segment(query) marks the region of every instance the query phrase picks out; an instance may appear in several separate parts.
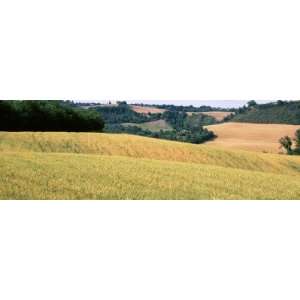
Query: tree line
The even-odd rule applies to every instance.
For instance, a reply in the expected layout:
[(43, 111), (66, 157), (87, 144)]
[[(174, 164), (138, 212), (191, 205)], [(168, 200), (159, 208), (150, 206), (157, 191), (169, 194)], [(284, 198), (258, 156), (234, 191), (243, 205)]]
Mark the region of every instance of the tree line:
[(98, 112), (74, 108), (67, 103), (69, 102), (51, 100), (49, 101), (11, 101), (2, 100), (0, 103), (0, 130), (7, 131), (73, 131), (78, 132), (80, 131), (85, 132), (89, 131), (94, 132), (99, 132), (103, 130), (104, 126), (104, 122)]
[(170, 111), (185, 112), (204, 112), (215, 111), (219, 111), (228, 112), (233, 110), (230, 108), (213, 107), (208, 105), (202, 105), (198, 107), (196, 107), (192, 105), (185, 106), (183, 105), (163, 104), (157, 104), (153, 105), (140, 103), (141, 104), (137, 103), (138, 104), (133, 104), (135, 105), (147, 107), (151, 107), (163, 109)]
[[(135, 134), (149, 137), (180, 141), (194, 143), (201, 143), (215, 137), (213, 132), (203, 128), (203, 125), (213, 124), (216, 120), (210, 116), (200, 115), (194, 115), (190, 116), (185, 112), (173, 110), (162, 113), (157, 113), (141, 114), (132, 110), (131, 106), (124, 102), (120, 102), (115, 106), (107, 106), (91, 107), (87, 109), (83, 109), (76, 103), (69, 101), (32, 101), (2, 100), (0, 103), (0, 130), (5, 131), (57, 131), (90, 132), (99, 132), (124, 133)], [(172, 126), (173, 130), (163, 130), (156, 132), (141, 128), (137, 126), (125, 126), (121, 123), (142, 123), (162, 119)]]
[(149, 137), (163, 139), (183, 142), (199, 144), (216, 137), (213, 132), (201, 127), (194, 131), (188, 130), (168, 130), (152, 131), (147, 129), (143, 129), (140, 127), (133, 125), (124, 126), (120, 124), (109, 124), (106, 128), (106, 132), (117, 133), (123, 133), (134, 134)]

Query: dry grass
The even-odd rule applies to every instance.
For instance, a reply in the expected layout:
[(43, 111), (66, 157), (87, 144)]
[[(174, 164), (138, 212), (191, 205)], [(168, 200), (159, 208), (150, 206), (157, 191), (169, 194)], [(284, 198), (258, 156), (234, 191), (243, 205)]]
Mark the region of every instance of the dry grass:
[(131, 105), (132, 108), (135, 112), (144, 114), (153, 113), (162, 113), (166, 111), (167, 110), (163, 109), (152, 107), (143, 106)]
[(258, 171), (292, 174), (297, 173), (294, 169), (289, 167), (288, 164), (296, 164), (300, 169), (300, 157), (250, 152), (246, 151), (221, 149), (206, 145), (198, 145), (164, 140), (124, 134), (83, 133), (43, 132), (0, 132), (0, 152), (32, 152), (94, 154), (114, 156), (124, 156), (134, 158), (140, 158), (204, 164)]
[(0, 157), (1, 170), (0, 185), (0, 198), (5, 199), (300, 199), (300, 176), (292, 176), (260, 172), (198, 164), (130, 158), (126, 157), (76, 154), (24, 152), (20, 153), (2, 153)]
[(169, 130), (172, 130), (172, 128), (165, 120), (159, 119), (161, 120), (157, 120), (143, 123), (124, 123), (121, 125), (128, 126), (136, 126), (141, 128), (145, 130), (147, 129), (151, 131)]
[(259, 124), (247, 123), (230, 122), (221, 124), (207, 126), (207, 128), (215, 132), (218, 137), (214, 140), (206, 143), (208, 145), (225, 148), (234, 149), (239, 149), (263, 152), (278, 153), (283, 151), (279, 149), (279, 144), (278, 142), (279, 138), (286, 135), (293, 136), (296, 130), (300, 128), (300, 125), (272, 124)]
[(211, 146), (187, 144), (135, 136), (114, 134), (78, 133), (40, 133), (24, 132), (14, 133), (0, 132), (0, 199), (186, 199), (300, 199), (300, 157), (232, 150), (217, 149)]
[(209, 111), (211, 112), (187, 112), (188, 115), (197, 114), (202, 114), (207, 115), (213, 117), (218, 121), (223, 121), (225, 117), (226, 117), (232, 113), (232, 112), (213, 111)]

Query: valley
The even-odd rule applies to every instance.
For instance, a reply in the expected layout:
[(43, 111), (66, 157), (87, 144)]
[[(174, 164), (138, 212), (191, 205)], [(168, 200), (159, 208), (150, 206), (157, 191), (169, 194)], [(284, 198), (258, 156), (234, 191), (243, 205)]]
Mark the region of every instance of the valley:
[[(188, 199), (300, 199), (300, 103), (280, 102), (260, 105), (251, 100), (247, 106), (229, 109), (204, 106), (199, 107), (166, 105), (129, 105), (124, 101), (106, 104), (88, 103), (81, 104), (68, 101), (0, 101), (0, 199)], [(261, 121), (266, 118), (267, 124)]]

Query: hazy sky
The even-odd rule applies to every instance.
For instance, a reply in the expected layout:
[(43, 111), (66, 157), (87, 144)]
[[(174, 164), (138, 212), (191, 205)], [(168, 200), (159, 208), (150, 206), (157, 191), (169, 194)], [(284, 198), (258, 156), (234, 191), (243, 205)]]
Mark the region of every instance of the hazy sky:
[[(195, 101), (181, 100), (183, 101), (178, 100), (172, 101), (173, 100), (165, 101), (167, 100), (162, 101), (156, 100), (150, 101), (152, 100), (148, 100), (146, 101), (140, 101), (141, 103), (150, 104), (164, 104), (185, 105), (192, 105), (198, 107), (196, 106), (208, 105), (214, 107), (230, 108), (231, 107), (240, 107), (246, 104), (249, 101), (227, 100), (214, 100), (216, 101), (211, 100), (207, 101), (203, 100), (199, 101)], [(256, 101), (259, 103), (265, 103), (270, 101)], [(135, 102), (139, 103), (139, 101), (127, 101), (130, 103)]]
[[(240, 107), (244, 105), (249, 101), (247, 100), (206, 100), (208, 101), (203, 100), (199, 101), (181, 100), (127, 100), (125, 99), (123, 100), (130, 104), (133, 103), (155, 104), (167, 104), (182, 105), (186, 105), (186, 106), (190, 105), (197, 106), (208, 105), (214, 107), (230, 108), (233, 107)], [(102, 101), (89, 101), (82, 100), (77, 102), (95, 102), (106, 103), (109, 102), (104, 100)], [(258, 100), (255, 102), (260, 103), (264, 103), (271, 102), (273, 101), (262, 100)]]

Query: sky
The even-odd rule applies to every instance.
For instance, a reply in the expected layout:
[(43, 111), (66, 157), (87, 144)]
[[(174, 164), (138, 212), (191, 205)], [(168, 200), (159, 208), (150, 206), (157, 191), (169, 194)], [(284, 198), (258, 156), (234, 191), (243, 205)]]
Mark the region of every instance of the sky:
[[(194, 100), (127, 100), (125, 99), (123, 100), (130, 104), (134, 103), (153, 104), (165, 104), (182, 105), (187, 106), (192, 105), (196, 107), (204, 105), (213, 106), (211, 107), (230, 108), (235, 108), (240, 107), (244, 105), (249, 101), (247, 100), (206, 100), (208, 101), (202, 100), (198, 100), (200, 101)], [(81, 100), (77, 102), (93, 102), (106, 103), (109, 102), (104, 100), (102, 101), (95, 101)], [(259, 104), (264, 103), (271, 102), (273, 101), (263, 100), (254, 100)]]

